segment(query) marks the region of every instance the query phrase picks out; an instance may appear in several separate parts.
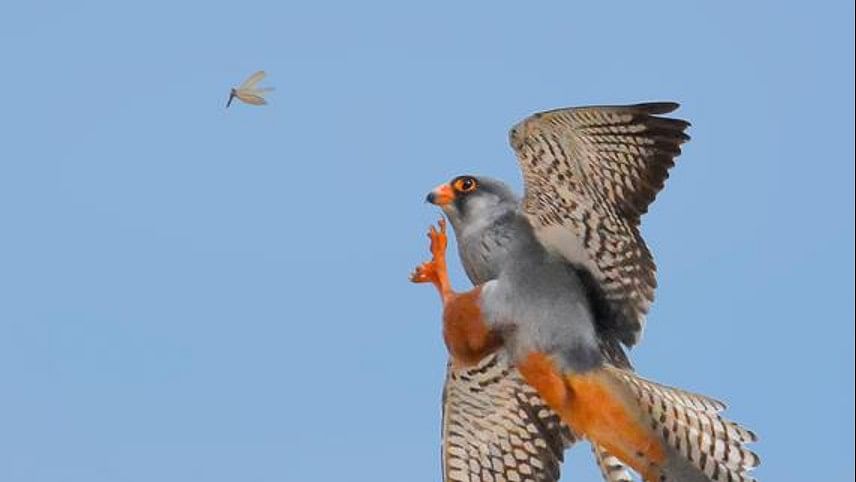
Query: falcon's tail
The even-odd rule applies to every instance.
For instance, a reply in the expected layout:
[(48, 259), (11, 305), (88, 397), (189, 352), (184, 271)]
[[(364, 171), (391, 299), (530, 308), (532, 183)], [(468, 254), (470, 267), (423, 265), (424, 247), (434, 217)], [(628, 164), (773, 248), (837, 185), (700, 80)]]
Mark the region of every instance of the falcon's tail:
[(611, 375), (624, 383), (629, 388), (633, 400), (641, 410), (650, 425), (659, 435), (666, 448), (666, 460), (661, 469), (665, 480), (681, 481), (748, 482), (756, 480), (747, 472), (761, 464), (758, 455), (746, 448), (745, 444), (756, 441), (758, 437), (753, 432), (732, 421), (723, 418), (719, 413), (726, 408), (725, 404), (706, 396), (659, 384), (645, 379), (629, 371), (607, 368)]
[(743, 445), (756, 440), (755, 434), (735, 423), (722, 418), (718, 412), (725, 408), (723, 404), (710, 398), (655, 383), (642, 378), (632, 372), (611, 367), (606, 367), (579, 374), (559, 373), (547, 357), (538, 355), (521, 364), (520, 371), (575, 433), (588, 439), (637, 471), (647, 482), (747, 482), (755, 480), (747, 473), (759, 464), (759, 457)]

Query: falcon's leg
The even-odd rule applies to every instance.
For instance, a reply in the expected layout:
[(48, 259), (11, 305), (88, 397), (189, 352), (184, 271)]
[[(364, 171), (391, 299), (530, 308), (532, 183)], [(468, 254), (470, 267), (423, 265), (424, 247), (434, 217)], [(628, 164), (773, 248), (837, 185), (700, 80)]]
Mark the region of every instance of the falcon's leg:
[(427, 234), (430, 241), (430, 251), (432, 255), (431, 261), (425, 262), (418, 266), (411, 275), (410, 280), (415, 283), (421, 283), (430, 282), (435, 285), (444, 303), (445, 304), (454, 294), (449, 281), (446, 264), (445, 255), (448, 240), (446, 233), (446, 223), (443, 218), (438, 221), (439, 230), (432, 225)]
[(502, 345), (499, 335), (488, 327), (481, 314), (480, 287), (463, 293), (457, 293), (452, 290), (447, 271), (445, 255), (447, 245), (446, 222), (442, 218), (438, 223), (439, 229), (431, 226), (428, 233), (432, 260), (421, 264), (412, 274), (410, 280), (415, 283), (431, 282), (437, 289), (443, 301), (443, 330), (444, 340), (456, 366), (467, 366), (476, 364), (489, 354), (497, 350)]

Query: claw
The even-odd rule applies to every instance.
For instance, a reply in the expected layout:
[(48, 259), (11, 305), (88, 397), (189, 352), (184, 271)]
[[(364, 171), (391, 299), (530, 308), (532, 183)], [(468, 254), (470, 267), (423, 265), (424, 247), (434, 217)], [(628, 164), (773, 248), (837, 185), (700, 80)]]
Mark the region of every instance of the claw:
[(410, 282), (417, 283), (434, 282), (437, 278), (437, 273), (436, 266), (432, 260), (421, 264), (411, 273)]
[(438, 222), (439, 230), (433, 225), (431, 225), (428, 234), (430, 241), (430, 251), (435, 261), (436, 260), (444, 257), (447, 245), (446, 222), (444, 218), (440, 218)]
[(414, 283), (421, 283), (430, 282), (434, 284), (444, 299), (453, 293), (450, 286), (446, 270), (445, 255), (447, 246), (446, 223), (445, 219), (441, 218), (437, 223), (437, 228), (432, 223), (427, 233), (432, 259), (419, 265), (410, 275), (410, 281)]

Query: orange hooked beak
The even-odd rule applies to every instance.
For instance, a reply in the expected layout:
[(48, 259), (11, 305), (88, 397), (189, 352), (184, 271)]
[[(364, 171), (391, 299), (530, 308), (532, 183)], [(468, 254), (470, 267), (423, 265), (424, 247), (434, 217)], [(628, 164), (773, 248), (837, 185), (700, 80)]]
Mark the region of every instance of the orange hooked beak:
[(449, 184), (442, 184), (430, 192), (426, 197), (426, 202), (442, 207), (449, 204), (455, 200), (455, 192)]

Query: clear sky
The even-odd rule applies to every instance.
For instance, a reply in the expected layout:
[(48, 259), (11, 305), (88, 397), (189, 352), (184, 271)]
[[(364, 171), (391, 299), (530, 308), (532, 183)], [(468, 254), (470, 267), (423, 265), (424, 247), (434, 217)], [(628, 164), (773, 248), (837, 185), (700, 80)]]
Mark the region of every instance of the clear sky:
[[(7, 1), (0, 19), (0, 226), (0, 480), (10, 482), (438, 481), (439, 403), (445, 360), (437, 296), (427, 287), (407, 284), (407, 273), (427, 255), (424, 229), (439, 213), (422, 202), (429, 188), (462, 172), (491, 174), (520, 186), (519, 173), (505, 136), (512, 123), (535, 111), (570, 105), (678, 100), (693, 137), (643, 226), (658, 263), (660, 287), (642, 344), (631, 355), (645, 376), (723, 398), (732, 406), (728, 414), (760, 433), (761, 478), (769, 481), (854, 480), (854, 7), (851, 1), (589, 2), (385, 2), (155, 2)], [(271, 106), (238, 105), (224, 111), (229, 88), (257, 69), (268, 70)], [(563, 481), (597, 481), (587, 448), (571, 451)], [(455, 259), (453, 281), (462, 289), (467, 282)]]

